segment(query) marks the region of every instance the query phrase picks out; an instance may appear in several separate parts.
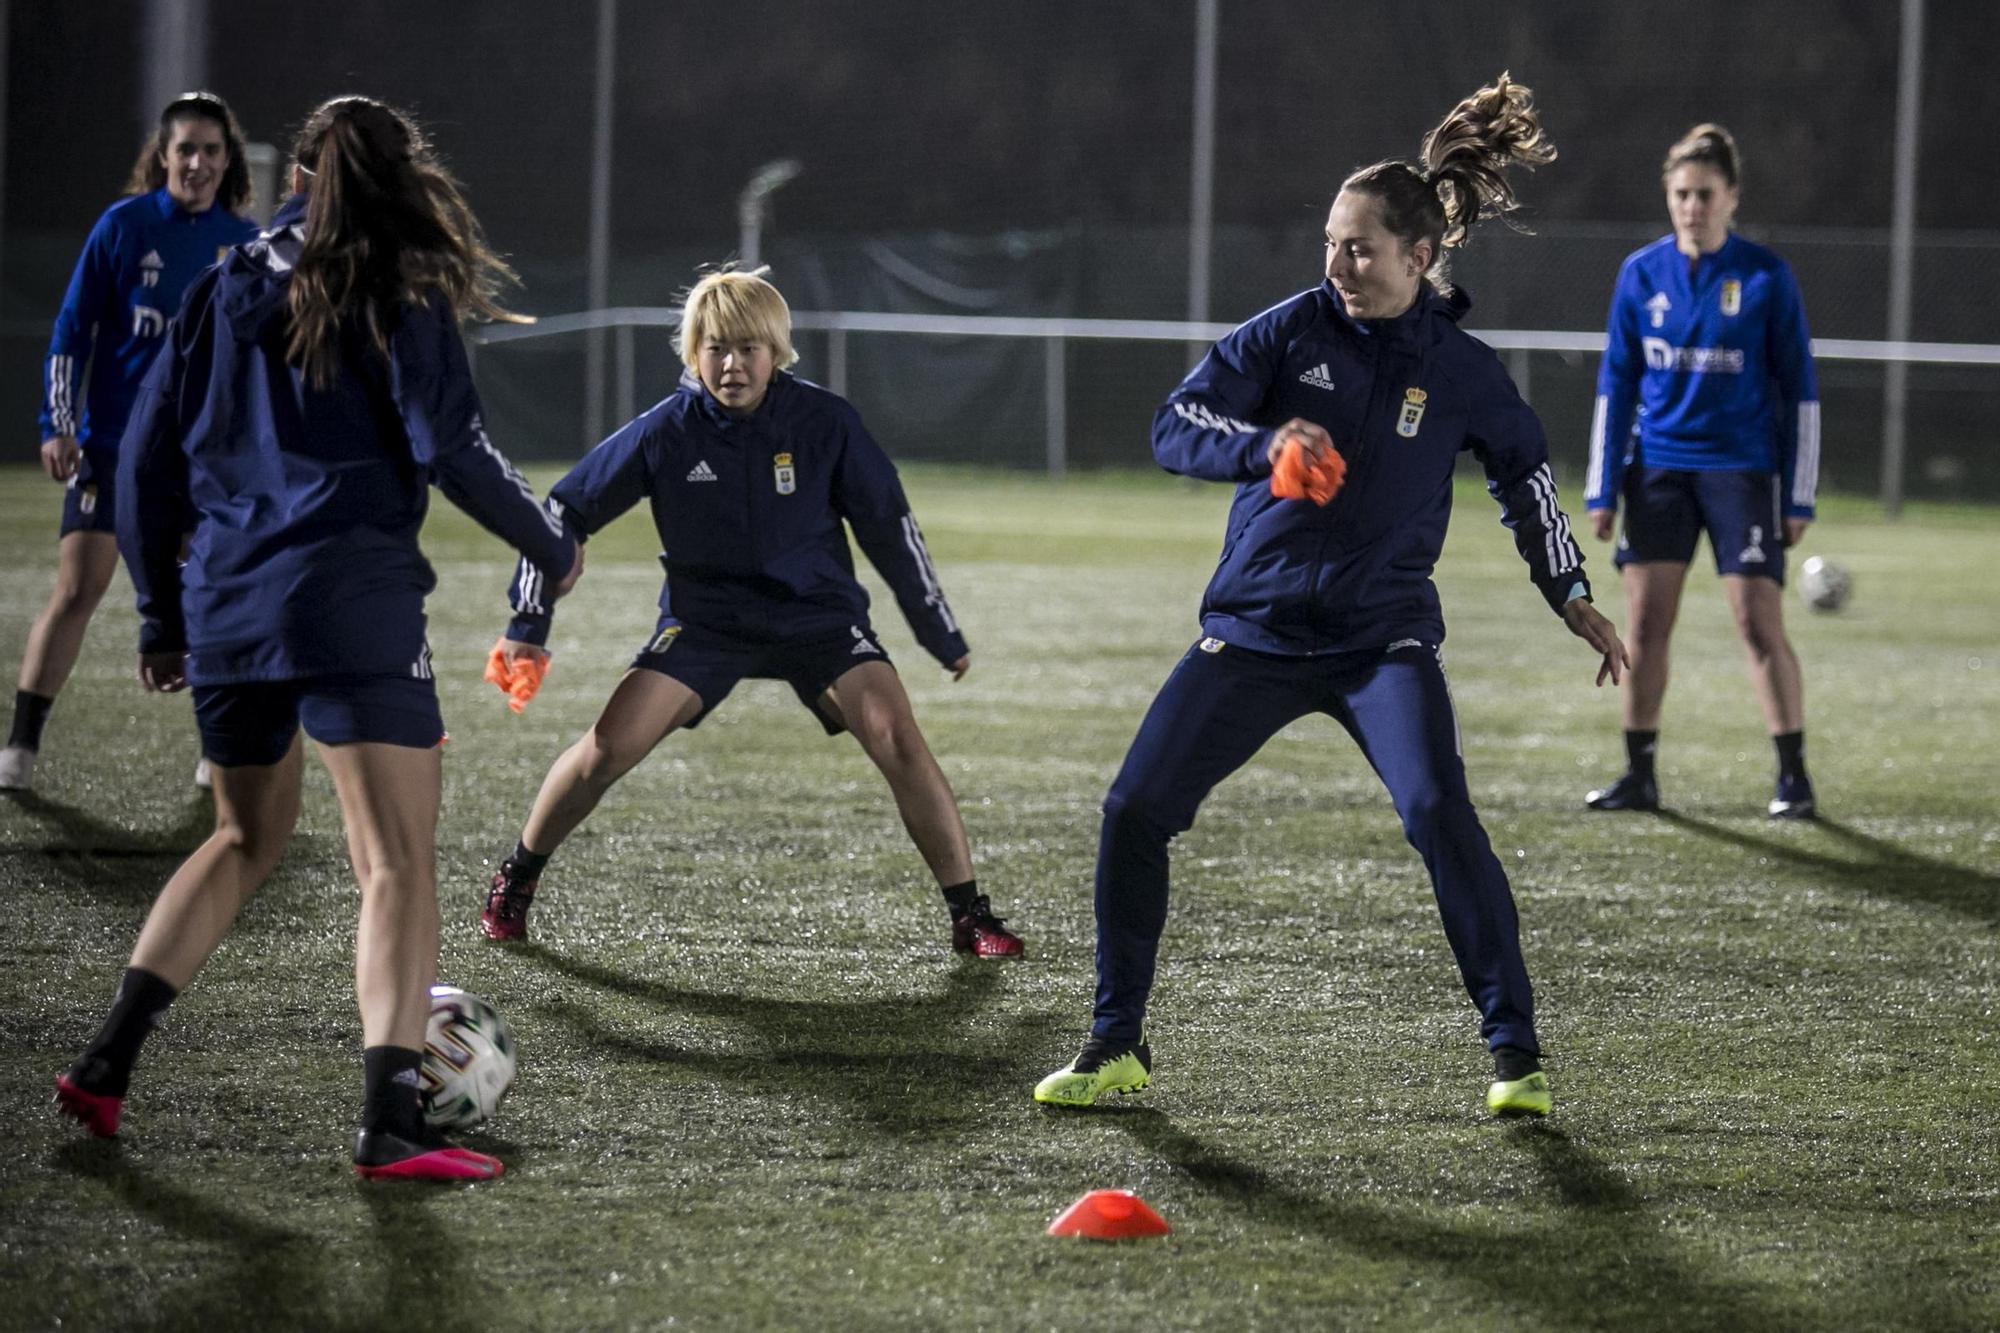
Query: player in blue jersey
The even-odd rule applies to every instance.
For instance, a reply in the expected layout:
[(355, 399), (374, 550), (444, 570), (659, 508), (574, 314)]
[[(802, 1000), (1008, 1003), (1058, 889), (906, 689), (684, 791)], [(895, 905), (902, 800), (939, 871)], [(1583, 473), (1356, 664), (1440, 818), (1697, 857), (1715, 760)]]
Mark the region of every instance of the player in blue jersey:
[(11, 731), (0, 756), (0, 790), (30, 787), (46, 719), (77, 659), (87, 626), (117, 567), (114, 485), (118, 445), (140, 380), (160, 347), (187, 285), (226, 249), (255, 235), (255, 225), (241, 215), (251, 200), (242, 132), (227, 104), (213, 94), (196, 91), (168, 103), (133, 168), (125, 199), (110, 208), (93, 227), (67, 289), (46, 358), (40, 427), (42, 464), (50, 478), (65, 485), (55, 588), (29, 633), (21, 665)]
[(353, 1164), (363, 1177), (484, 1180), (501, 1172), (496, 1159), (449, 1145), (425, 1125), (418, 1082), (438, 953), (434, 853), (443, 731), (425, 636), (424, 599), (436, 580), (417, 543), (432, 484), (535, 564), (556, 597), (581, 573), (581, 550), (487, 439), (458, 327), (461, 316), (507, 317), (494, 298), (505, 267), (488, 249), (458, 189), (408, 118), (370, 99), (346, 96), (316, 109), (295, 145), (290, 198), (264, 234), (192, 285), (181, 320), (144, 381), (119, 462), (118, 542), (139, 599), (141, 679), (150, 690), (192, 689), (204, 750), (215, 762), (216, 832), (170, 878), (149, 914), (103, 1030), (58, 1082), (59, 1106), (98, 1134), (114, 1134), (141, 1043), (284, 853), (299, 810), (304, 728), (332, 777), (361, 894), (355, 981), (363, 1034), (364, 1100)]
[(1813, 519), (1819, 460), (1819, 404), (1809, 336), (1797, 284), (1782, 258), (1730, 230), (1739, 201), (1740, 163), (1734, 139), (1719, 125), (1703, 124), (1671, 146), (1662, 169), (1672, 234), (1627, 257), (1616, 283), (1593, 417), (1586, 499), (1597, 538), (1609, 540), (1620, 503), (1626, 512), (1615, 558), (1626, 587), (1632, 667), (1621, 693), (1628, 770), (1607, 788), (1587, 794), (1587, 805), (1598, 810), (1656, 810), (1661, 805), (1655, 769), (1660, 712), (1668, 680), (1668, 644), (1698, 537), (1706, 531), (1776, 753), (1777, 778), (1768, 813), (1775, 818), (1811, 818), (1816, 798), (1805, 764), (1801, 667), (1783, 626), (1786, 549), (1797, 544)]
[[(1035, 1100), (1070, 1107), (1148, 1086), (1152, 1064), (1144, 1023), (1168, 901), (1168, 842), (1189, 827), (1207, 794), (1291, 721), (1315, 712), (1331, 715), (1351, 734), (1388, 789), (1407, 835), (1429, 870), (1446, 932), (1496, 1066), (1486, 1103), (1497, 1114), (1546, 1114), (1550, 1106), (1510, 888), (1472, 806), (1439, 648), (1445, 631), (1431, 574), (1445, 538), (1456, 458), (1468, 449), (1478, 458), (1534, 584), (1562, 622), (1601, 656), (1600, 680), (1619, 677), (1625, 657), (1614, 627), (1592, 608), (1582, 560), (1557, 501), (1541, 427), (1490, 349), (1457, 327), (1470, 301), (1445, 280), (1444, 257), (1480, 219), (1515, 207), (1506, 169), (1551, 160), (1528, 90), (1504, 76), (1464, 101), (1424, 141), (1421, 163), (1388, 160), (1345, 180), (1326, 222), (1326, 281), (1254, 318), (1219, 341), (1153, 419), (1153, 455), (1169, 472), (1237, 485), (1221, 557), (1201, 608), (1202, 633), (1154, 700), (1106, 800), (1096, 869), (1097, 993), (1091, 1030), (1077, 1059), (1040, 1082)], [(1294, 489), (1292, 474), (1330, 469), (1336, 453), (1346, 463), (1343, 486)]]
[[(481, 926), (490, 939), (524, 939), (533, 895), (549, 858), (618, 780), (675, 730), (698, 725), (745, 678), (784, 679), (832, 734), (849, 729), (888, 782), (902, 819), (947, 902), (954, 950), (986, 958), (1019, 958), (1025, 948), (979, 891), (954, 794), (919, 730), (903, 685), (868, 621), (868, 597), (854, 576), (847, 529), (890, 586), (920, 644), (957, 679), (969, 668), (968, 648), (942, 589), (894, 467), (846, 400), (785, 370), (795, 361), (786, 302), (760, 271), (711, 273), (694, 286), (685, 302), (679, 345), (687, 373), (677, 391), (606, 439), (551, 490), (550, 507), (582, 539), (645, 500), (665, 549), (671, 596), (663, 586), (656, 632), (615, 689), (598, 720), (550, 769), (514, 850), (491, 880)], [(524, 566), (511, 591), (515, 615), (497, 651), (500, 669), (543, 669), (550, 622), (535, 571)]]

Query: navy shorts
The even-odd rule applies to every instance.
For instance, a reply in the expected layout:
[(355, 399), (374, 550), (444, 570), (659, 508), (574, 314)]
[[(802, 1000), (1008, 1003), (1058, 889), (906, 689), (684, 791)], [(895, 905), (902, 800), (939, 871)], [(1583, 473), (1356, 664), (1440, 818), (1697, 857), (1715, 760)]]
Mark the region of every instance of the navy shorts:
[(192, 693), (203, 756), (224, 767), (273, 765), (286, 755), (302, 723), (310, 738), (324, 745), (379, 743), (427, 749), (442, 743), (444, 730), (433, 680), (399, 675), (317, 676), (297, 680), (194, 686)]
[(850, 670), (867, 662), (891, 662), (887, 654), (867, 624), (850, 626), (846, 631), (775, 643), (757, 643), (683, 624), (670, 616), (662, 616), (654, 636), (634, 660), (633, 666), (656, 671), (687, 686), (701, 700), (702, 711), (686, 725), (692, 728), (720, 704), (740, 680), (748, 678), (785, 680), (830, 736), (846, 729), (821, 708), (819, 700), (829, 687)]
[(59, 536), (66, 536), (73, 532), (99, 532), (114, 536), (116, 522), (115, 457), (100, 457), (85, 447), (77, 472), (70, 480), (65, 491)]
[(1785, 551), (1779, 477), (1764, 471), (1691, 471), (1635, 466), (1627, 472), (1623, 485), (1624, 522), (1613, 563), (1619, 568), (1639, 562), (1691, 562), (1701, 532), (1708, 532), (1718, 574), (1765, 577), (1784, 584)]

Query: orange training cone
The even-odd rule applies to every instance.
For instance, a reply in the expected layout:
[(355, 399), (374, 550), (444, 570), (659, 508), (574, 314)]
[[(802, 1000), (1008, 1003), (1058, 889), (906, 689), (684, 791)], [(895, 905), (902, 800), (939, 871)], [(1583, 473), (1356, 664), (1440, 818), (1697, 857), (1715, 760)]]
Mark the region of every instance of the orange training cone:
[(1053, 1236), (1078, 1236), (1100, 1240), (1119, 1240), (1169, 1234), (1170, 1226), (1132, 1191), (1103, 1189), (1088, 1192), (1058, 1215), (1046, 1230)]

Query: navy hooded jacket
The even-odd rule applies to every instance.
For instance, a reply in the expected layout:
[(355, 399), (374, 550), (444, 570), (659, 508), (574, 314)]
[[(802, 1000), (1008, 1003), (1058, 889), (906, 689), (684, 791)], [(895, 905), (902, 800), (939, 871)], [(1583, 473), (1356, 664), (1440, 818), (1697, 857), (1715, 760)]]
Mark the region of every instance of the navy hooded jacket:
[[(1445, 634), (1432, 573), (1447, 532), (1455, 458), (1468, 448), (1478, 457), (1530, 576), (1553, 609), (1587, 589), (1580, 553), (1557, 499), (1540, 422), (1515, 389), (1494, 352), (1457, 326), (1471, 302), (1461, 293), (1443, 297), (1426, 283), (1411, 309), (1392, 320), (1351, 320), (1331, 284), (1323, 283), (1255, 317), (1218, 341), (1154, 416), (1154, 457), (1171, 473), (1238, 484), (1218, 568), (1205, 594), (1201, 614), (1204, 633), (1255, 651), (1303, 655), (1383, 647), (1408, 638), (1437, 645)], [(1267, 451), (1276, 428), (1296, 416), (1324, 427), (1348, 465), (1344, 488), (1325, 508), (1271, 495)]]
[[(947, 667), (967, 655), (966, 643), (948, 604), (893, 465), (845, 399), (817, 385), (777, 371), (756, 411), (747, 419), (732, 418), (691, 374), (674, 393), (600, 443), (551, 490), (549, 504), (574, 533), (586, 538), (645, 498), (665, 552), (660, 557), (669, 574), (658, 601), (662, 612), (690, 624), (761, 644), (848, 630), (866, 622), (869, 598), (855, 577), (845, 525), (890, 587), (920, 644)], [(524, 565), (509, 592), (515, 616), (506, 633), (512, 639), (544, 645), (551, 625), (540, 575)]]
[[(402, 307), (389, 334), (386, 358), (352, 322), (341, 329), (339, 368), (330, 387), (315, 390), (287, 359), (289, 283), (302, 242), (303, 199), (293, 199), (273, 219), (272, 228), (197, 280), (143, 384), (119, 453), (118, 542), (136, 588), (143, 653), (187, 650), (189, 682), (203, 685), (339, 674), (430, 674), (422, 601), (436, 580), (417, 543), (432, 483), (480, 523), (558, 579), (572, 566), (575, 545), (487, 437), (457, 324), (441, 297)], [(177, 563), (184, 535), (193, 532), (186, 565)]]

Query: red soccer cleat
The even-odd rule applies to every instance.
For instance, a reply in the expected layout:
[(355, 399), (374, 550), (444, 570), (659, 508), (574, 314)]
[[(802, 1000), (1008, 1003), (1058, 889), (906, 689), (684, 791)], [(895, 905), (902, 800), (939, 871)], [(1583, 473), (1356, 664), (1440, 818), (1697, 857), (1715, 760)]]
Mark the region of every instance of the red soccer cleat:
[(518, 941), (527, 939), (527, 918), (538, 883), (537, 878), (521, 878), (513, 870), (511, 860), (504, 862), (492, 879), (480, 923), (483, 934), (489, 939), (497, 941)]
[(57, 1077), (55, 1100), (58, 1112), (80, 1122), (94, 1137), (109, 1138), (117, 1134), (122, 1108), (122, 1097), (91, 1093), (74, 1084), (65, 1073)]
[(973, 899), (970, 909), (965, 914), (954, 917), (952, 929), (952, 946), (955, 952), (968, 953), (980, 958), (1024, 958), (1025, 946), (1020, 937), (1005, 927), (1002, 919), (992, 914), (988, 897), (981, 893)]
[(357, 1176), (363, 1179), (413, 1180), (442, 1182), (490, 1180), (503, 1174), (503, 1163), (491, 1156), (437, 1141), (414, 1142), (385, 1131), (361, 1130), (357, 1136), (353, 1167)]

